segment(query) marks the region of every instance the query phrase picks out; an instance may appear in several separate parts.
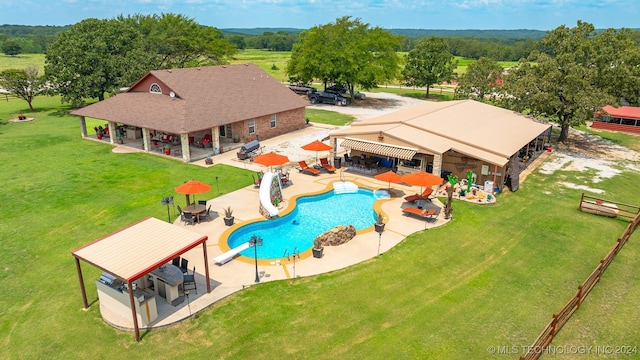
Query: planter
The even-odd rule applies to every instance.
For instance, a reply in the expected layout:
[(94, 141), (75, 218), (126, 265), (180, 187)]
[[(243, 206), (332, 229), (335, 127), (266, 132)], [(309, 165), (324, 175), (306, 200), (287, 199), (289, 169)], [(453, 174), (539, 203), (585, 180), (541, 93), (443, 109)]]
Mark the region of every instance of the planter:
[(210, 165), (214, 164), (213, 163), (213, 161), (211, 160), (205, 160), (205, 164)]
[(239, 143), (240, 140), (239, 137), (234, 137), (233, 140), (234, 143)]
[(226, 226), (232, 226), (234, 223), (234, 218), (233, 216), (231, 217), (224, 217), (224, 222)]
[(165, 149), (164, 152), (166, 155), (170, 155), (171, 154), (171, 150), (169, 149)]
[(325, 248), (321, 247), (323, 248), (312, 248), (313, 257), (316, 258), (322, 258), (323, 254), (323, 249)]
[(375, 227), (375, 231), (378, 233), (382, 233), (384, 231), (385, 225), (384, 223), (380, 224), (379, 223), (375, 223), (374, 225)]
[(99, 134), (97, 135), (97, 139), (101, 140), (103, 137), (103, 135)]

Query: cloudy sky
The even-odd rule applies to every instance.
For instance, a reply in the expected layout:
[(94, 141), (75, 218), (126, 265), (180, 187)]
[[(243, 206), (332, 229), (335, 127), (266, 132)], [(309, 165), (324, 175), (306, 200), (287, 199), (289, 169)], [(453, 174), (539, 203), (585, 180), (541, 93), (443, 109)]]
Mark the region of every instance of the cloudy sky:
[(388, 29), (397, 28), (446, 29), (521, 29), (550, 30), (562, 25), (574, 27), (578, 19), (590, 23), (597, 28), (640, 28), (640, 1), (636, 0), (405, 0), (311, 0), (307, 1), (289, 0), (117, 0), (1, 0), (0, 5), (0, 24), (37, 25), (64, 25), (73, 24), (87, 18), (112, 18), (118, 15), (174, 13), (186, 15), (201, 24), (224, 28), (288, 27), (295, 28), (307, 28), (332, 22), (338, 17), (351, 16), (371, 25)]

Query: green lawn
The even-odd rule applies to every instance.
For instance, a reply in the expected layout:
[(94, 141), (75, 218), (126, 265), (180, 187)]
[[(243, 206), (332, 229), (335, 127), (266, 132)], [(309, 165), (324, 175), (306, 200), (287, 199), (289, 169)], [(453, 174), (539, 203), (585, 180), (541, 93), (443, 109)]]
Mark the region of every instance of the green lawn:
[[(0, 293), (0, 359), (224, 358), (259, 359), (286, 357), (297, 359), (401, 359), (496, 359), (485, 350), (490, 346), (528, 346), (595, 267), (627, 225), (626, 221), (577, 212), (581, 191), (561, 186), (559, 182), (571, 182), (605, 190), (604, 198), (640, 205), (640, 194), (636, 189), (640, 173), (620, 167), (622, 174), (593, 184), (593, 170), (582, 173), (559, 171), (550, 176), (534, 171), (516, 193), (499, 195), (495, 206), (483, 206), (454, 202), (454, 220), (446, 226), (414, 234), (382, 256), (342, 270), (311, 277), (263, 283), (230, 296), (188, 320), (165, 329), (142, 333), (144, 341), (137, 343), (132, 334), (112, 328), (101, 320), (95, 285), (86, 281), (91, 307), (84, 311), (71, 250), (145, 217), (166, 218), (166, 208), (159, 203), (162, 197), (174, 194), (173, 187), (192, 177), (209, 183), (218, 176), (221, 194), (252, 184), (251, 172), (218, 164), (206, 169), (146, 154), (113, 154), (109, 145), (80, 140), (79, 121), (55, 98), (39, 97), (35, 99), (36, 121), (17, 124), (7, 123), (25, 103), (14, 99), (0, 104), (0, 158), (4, 171), (1, 191), (0, 253), (2, 289)], [(631, 344), (639, 339), (640, 249), (636, 233), (554, 344)], [(99, 270), (83, 265), (85, 279), (97, 278)], [(213, 190), (202, 197), (216, 197), (218, 191)]]

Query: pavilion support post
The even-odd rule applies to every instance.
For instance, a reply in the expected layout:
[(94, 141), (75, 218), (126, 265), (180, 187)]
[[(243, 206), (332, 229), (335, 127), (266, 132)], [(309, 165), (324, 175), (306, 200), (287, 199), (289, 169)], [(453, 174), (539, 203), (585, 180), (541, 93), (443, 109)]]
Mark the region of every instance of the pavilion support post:
[(330, 142), (332, 149), (330, 152), (331, 159), (332, 158), (336, 158), (338, 153), (337, 140), (337, 138), (333, 137), (330, 140)]
[(204, 262), (205, 270), (205, 277), (206, 281), (207, 293), (211, 292), (210, 280), (210, 276), (209, 271), (207, 249), (206, 244), (206, 240), (202, 243), (203, 249)]
[(442, 155), (440, 154), (434, 154), (434, 158), (433, 162), (432, 173), (433, 174), (437, 176), (440, 176), (441, 171), (442, 167)]
[(85, 286), (79, 258), (78, 258), (74, 256), (77, 271), (83, 300), (84, 310), (88, 309), (89, 306), (87, 298)]
[[(494, 190), (497, 185), (496, 180), (497, 182), (497, 178), (498, 166), (496, 165), (494, 165), (493, 180), (493, 186), (491, 190), (491, 194), (493, 195), (494, 194)], [(486, 192), (486, 189), (485, 190)]]
[(136, 307), (135, 305), (132, 286), (132, 282), (129, 281), (127, 284), (128, 284), (128, 292), (130, 301), (130, 305), (132, 313), (133, 320), (135, 332), (136, 341), (141, 341), (139, 326), (137, 319)]

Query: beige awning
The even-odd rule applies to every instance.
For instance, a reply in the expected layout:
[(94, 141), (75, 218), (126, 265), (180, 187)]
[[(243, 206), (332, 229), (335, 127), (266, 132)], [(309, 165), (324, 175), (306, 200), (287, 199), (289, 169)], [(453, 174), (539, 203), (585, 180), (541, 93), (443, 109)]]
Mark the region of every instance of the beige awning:
[(348, 149), (366, 152), (380, 155), (390, 157), (408, 160), (411, 160), (418, 151), (418, 149), (404, 147), (400, 146), (383, 144), (371, 141), (346, 138), (341, 144), (340, 146)]
[(133, 281), (183, 253), (205, 242), (208, 237), (192, 230), (151, 217), (139, 222), (98, 240), (72, 252), (73, 255), (127, 282)]

